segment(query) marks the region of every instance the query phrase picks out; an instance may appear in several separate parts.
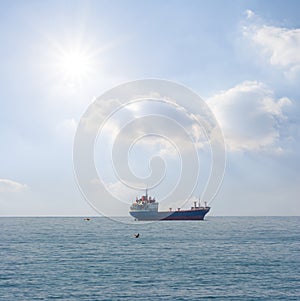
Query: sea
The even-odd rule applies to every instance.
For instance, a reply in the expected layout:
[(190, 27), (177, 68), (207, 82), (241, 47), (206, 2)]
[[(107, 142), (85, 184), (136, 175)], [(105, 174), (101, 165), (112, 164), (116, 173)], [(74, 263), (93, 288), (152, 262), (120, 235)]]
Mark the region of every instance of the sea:
[[(93, 217), (88, 221), (81, 217), (42, 217), (28, 218), (6, 217), (0, 218), (0, 300), (10, 301), (41, 300), (175, 300), (300, 300), (300, 217), (214, 217), (207, 215), (205, 221), (166, 221), (147, 223), (137, 222), (130, 224), (101, 217)], [(140, 234), (139, 238), (134, 238), (136, 233)]]

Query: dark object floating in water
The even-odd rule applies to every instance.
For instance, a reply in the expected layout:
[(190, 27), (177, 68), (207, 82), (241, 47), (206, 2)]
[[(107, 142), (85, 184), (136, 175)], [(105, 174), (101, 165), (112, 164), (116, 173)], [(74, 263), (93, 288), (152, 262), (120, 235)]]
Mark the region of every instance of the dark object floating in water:
[(90, 221), (90, 218), (84, 218), (85, 221)]
[(135, 239), (136, 238), (139, 238), (140, 234), (138, 233), (136, 234), (134, 234)]

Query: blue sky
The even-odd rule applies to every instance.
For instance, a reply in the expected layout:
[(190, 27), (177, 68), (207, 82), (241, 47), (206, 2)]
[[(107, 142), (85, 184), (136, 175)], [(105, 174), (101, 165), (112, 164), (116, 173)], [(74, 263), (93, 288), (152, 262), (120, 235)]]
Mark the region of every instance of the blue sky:
[(227, 150), (227, 166), (222, 188), (213, 203), (212, 215), (299, 215), (300, 165), (299, 151), (300, 119), (299, 111), (300, 49), (300, 1), (42, 1), (2, 1), (0, 13), (0, 59), (1, 63), (0, 120), (1, 154), (0, 159), (0, 215), (82, 215), (95, 214), (81, 195), (74, 179), (72, 157), (73, 137), (80, 118), (93, 99), (114, 86), (130, 80), (149, 78), (161, 78), (175, 81), (187, 86), (199, 94), (211, 108), (223, 129)]

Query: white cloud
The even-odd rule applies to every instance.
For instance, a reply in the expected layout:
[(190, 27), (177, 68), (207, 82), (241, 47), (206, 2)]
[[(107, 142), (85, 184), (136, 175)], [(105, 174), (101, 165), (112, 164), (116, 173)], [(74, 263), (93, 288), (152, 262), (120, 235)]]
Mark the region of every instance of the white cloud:
[(15, 193), (27, 191), (29, 187), (25, 184), (20, 183), (12, 180), (6, 179), (0, 179), (0, 193)]
[(89, 132), (93, 133), (94, 131), (98, 131), (103, 121), (104, 122), (111, 121), (114, 115), (118, 115), (118, 113), (121, 108), (121, 102), (117, 99), (107, 99), (109, 100), (99, 102), (95, 101), (92, 104), (92, 105), (82, 118), (81, 121), (86, 131)]
[(74, 118), (70, 118), (72, 119), (66, 119), (61, 122), (57, 125), (57, 129), (60, 133), (62, 132), (70, 134), (74, 134), (77, 127), (77, 123)]
[(131, 204), (137, 195), (137, 191), (133, 189), (128, 187), (121, 182), (120, 181), (113, 183), (109, 183), (107, 186), (108, 191), (118, 199), (122, 201), (128, 203), (126, 204)]
[(262, 83), (254, 81), (246, 81), (226, 91), (221, 92), (208, 99), (208, 103), (222, 127), (225, 137), (225, 141), (229, 150), (234, 151), (248, 150), (253, 151), (257, 151), (261, 150), (265, 151), (282, 152), (282, 146), (280, 145), (281, 129), (285, 124), (287, 117), (284, 112), (284, 109), (292, 104), (291, 100), (285, 97), (277, 99), (274, 97), (273, 93), (267, 86)]
[[(175, 146), (179, 147), (182, 151), (190, 152), (192, 144), (199, 149), (203, 149), (208, 142), (204, 132), (200, 125), (194, 120), (197, 119), (186, 112), (182, 112), (180, 107), (168, 107), (164, 105), (160, 108), (158, 103), (153, 103), (153, 107), (148, 106), (148, 111), (145, 112), (141, 103), (127, 105), (125, 110), (121, 110), (113, 116), (107, 120), (101, 131), (101, 135), (105, 138), (106, 145), (112, 146), (119, 134), (123, 144), (129, 145), (135, 141), (138, 140), (138, 144), (145, 147), (148, 151), (150, 148), (159, 155), (177, 156), (177, 151)], [(138, 139), (138, 137), (143, 137), (143, 139)], [(199, 117), (200, 120), (204, 119)]]
[(247, 15), (247, 19), (251, 19), (251, 23), (244, 27), (244, 36), (250, 39), (251, 42), (260, 47), (264, 56), (268, 58), (269, 63), (273, 66), (277, 67), (283, 71), (286, 76), (291, 77), (295, 77), (300, 70), (300, 29), (288, 29), (283, 27), (267, 26), (257, 19), (251, 17), (255, 15), (248, 12)]
[(255, 15), (253, 11), (249, 9), (248, 8), (245, 12), (247, 19), (249, 19), (253, 17)]
[[(137, 195), (137, 192), (136, 187), (140, 187), (142, 185), (139, 183), (131, 183), (132, 187), (127, 186), (121, 182), (117, 181), (113, 183), (104, 183), (102, 180), (98, 179), (94, 179), (90, 181), (96, 187), (99, 185), (105, 185), (107, 191), (117, 199), (125, 203), (130, 204), (134, 200)], [(144, 186), (146, 187), (146, 183)]]

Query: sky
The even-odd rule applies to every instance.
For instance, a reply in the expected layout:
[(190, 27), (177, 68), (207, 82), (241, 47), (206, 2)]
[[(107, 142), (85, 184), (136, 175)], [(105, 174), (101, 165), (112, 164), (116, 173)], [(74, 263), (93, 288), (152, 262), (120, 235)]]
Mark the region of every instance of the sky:
[[(288, 216), (300, 214), (299, 196), (300, 192), (300, 90), (300, 1), (129, 1), (2, 1), (0, 12), (0, 77), (1, 81), (0, 98), (0, 135), (1, 139), (0, 158), (0, 216), (73, 215), (85, 216), (98, 214), (85, 200), (76, 182), (73, 164), (73, 144), (75, 132), (81, 118), (90, 104), (99, 96), (118, 85), (135, 80), (151, 78), (174, 81), (196, 92), (207, 104), (215, 116), (223, 132), (226, 148), (226, 168), (221, 188), (211, 204), (212, 208), (210, 215), (223, 216), (239, 215), (244, 216)], [(104, 143), (98, 144), (95, 158), (108, 187), (117, 194), (123, 191), (116, 179), (109, 176), (108, 165), (102, 166), (106, 148), (102, 145), (110, 145), (113, 129), (121, 120), (140, 118), (146, 112), (154, 111), (184, 122), (184, 117), (162, 106), (148, 105), (133, 107), (115, 116), (108, 127)], [(172, 144), (154, 137), (146, 141), (147, 151), (141, 147), (132, 151), (139, 153), (128, 159), (138, 176), (145, 176), (143, 167), (151, 156), (151, 152), (165, 156), (170, 168), (180, 170)], [(171, 176), (164, 186), (154, 191), (159, 199), (177, 180)], [(210, 158), (202, 148), (204, 170), (209, 170), (205, 162)], [(201, 194), (201, 184), (194, 196)], [(128, 197), (135, 196), (136, 192), (131, 192)]]

